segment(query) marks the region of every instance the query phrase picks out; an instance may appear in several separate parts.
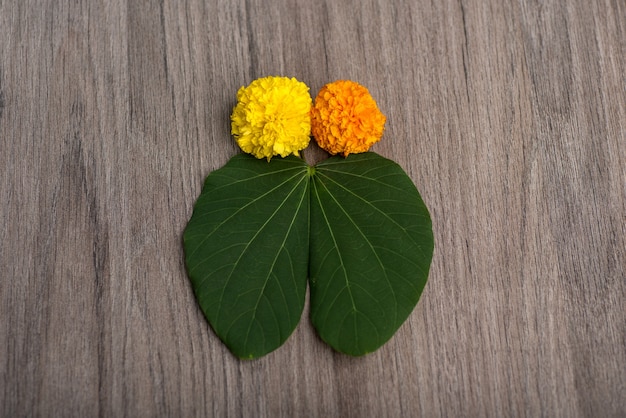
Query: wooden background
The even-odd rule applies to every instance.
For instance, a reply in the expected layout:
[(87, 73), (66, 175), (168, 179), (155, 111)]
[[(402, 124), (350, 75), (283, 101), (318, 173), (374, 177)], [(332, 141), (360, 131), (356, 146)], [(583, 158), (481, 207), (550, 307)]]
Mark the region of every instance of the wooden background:
[[(622, 0), (423, 0), (307, 1), (303, 0), (39, 1), (0, 0), (0, 416), (373, 416), (625, 416), (626, 410), (626, 3)], [(393, 339), (378, 352), (356, 359), (335, 353), (317, 338), (306, 315), (287, 344), (261, 360), (239, 361), (216, 339), (196, 304), (184, 268), (181, 235), (205, 177), (239, 151), (229, 133), (229, 117), (238, 87), (266, 74), (294, 76), (310, 85), (313, 96), (325, 82), (349, 78), (367, 86), (388, 118), (384, 139), (372, 149), (399, 162), (416, 183), (433, 216), (436, 246), (429, 282), (418, 306)], [(314, 146), (304, 154), (309, 162), (325, 158)]]

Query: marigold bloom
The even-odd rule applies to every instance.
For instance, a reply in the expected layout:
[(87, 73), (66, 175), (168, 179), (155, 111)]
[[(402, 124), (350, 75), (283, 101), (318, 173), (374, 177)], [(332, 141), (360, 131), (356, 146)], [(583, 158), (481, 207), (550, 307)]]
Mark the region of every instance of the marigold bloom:
[(322, 88), (316, 98), (311, 113), (311, 130), (319, 146), (334, 155), (340, 153), (347, 157), (350, 153), (358, 153), (367, 151), (375, 142), (379, 141), (383, 133), (386, 117), (381, 113), (367, 88), (355, 82), (339, 80), (326, 85)]
[(293, 78), (271, 76), (254, 80), (249, 86), (240, 88), (237, 94), (238, 101), (231, 116), (231, 131), (242, 150), (253, 155), (258, 158), (266, 158), (270, 160), (272, 156), (279, 155), (285, 157), (291, 154), (298, 155), (298, 151), (307, 147), (310, 140), (310, 110), (313, 102), (307, 85)]

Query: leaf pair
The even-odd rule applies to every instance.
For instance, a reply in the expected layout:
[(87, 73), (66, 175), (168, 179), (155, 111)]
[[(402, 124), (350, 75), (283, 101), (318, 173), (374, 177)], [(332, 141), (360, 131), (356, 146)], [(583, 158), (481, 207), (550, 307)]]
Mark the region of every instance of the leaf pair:
[(312, 168), (298, 157), (275, 158), (268, 162), (243, 154), (235, 156), (222, 168), (209, 175), (184, 233), (184, 242), (188, 272), (199, 304), (215, 332), (234, 354), (242, 358), (261, 357), (282, 345), (298, 324), (304, 306), (307, 278), (310, 284), (311, 320), (321, 338), (338, 351), (352, 355), (361, 355), (374, 351), (390, 339), (414, 308), (426, 283), (433, 250), (432, 226), (428, 211), (412, 181), (397, 164), (374, 153), (329, 158)]

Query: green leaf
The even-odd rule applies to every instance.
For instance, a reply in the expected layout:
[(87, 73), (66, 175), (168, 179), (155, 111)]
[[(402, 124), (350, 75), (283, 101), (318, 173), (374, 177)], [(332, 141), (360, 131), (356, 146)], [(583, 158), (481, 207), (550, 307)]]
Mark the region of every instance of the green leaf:
[(269, 162), (243, 154), (234, 157), (222, 168), (211, 173), (207, 178), (183, 237), (188, 272), (199, 305), (216, 333), (234, 354), (242, 358), (255, 358), (268, 353), (279, 347), (291, 334), (299, 322), (304, 304), (309, 248), (309, 168), (303, 160), (295, 157), (273, 159)]
[(412, 181), (396, 163), (371, 152), (344, 157), (333, 157), (312, 168), (297, 157), (275, 158), (268, 162), (244, 154), (233, 157), (225, 166), (209, 175), (184, 234), (184, 241), (187, 269), (200, 307), (216, 333), (235, 355), (244, 358), (259, 357), (279, 347), (295, 329), (302, 313), (308, 272), (311, 286), (311, 319), (321, 338), (338, 351), (352, 355), (361, 355), (374, 351), (389, 340), (415, 307), (426, 282), (433, 251), (433, 235), (429, 213)]
[(414, 308), (426, 283), (434, 246), (431, 221), (428, 211), (412, 181), (397, 164), (374, 153), (351, 155), (347, 158), (333, 157), (319, 164), (316, 169), (311, 188), (311, 223), (310, 254), (311, 319), (321, 338), (338, 351), (357, 356), (374, 351), (390, 339)]

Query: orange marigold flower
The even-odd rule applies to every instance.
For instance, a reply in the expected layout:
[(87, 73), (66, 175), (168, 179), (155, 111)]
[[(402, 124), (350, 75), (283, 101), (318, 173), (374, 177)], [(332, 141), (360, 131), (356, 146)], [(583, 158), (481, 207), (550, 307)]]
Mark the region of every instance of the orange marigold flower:
[(319, 146), (331, 154), (342, 154), (347, 157), (350, 153), (359, 153), (367, 151), (375, 143), (380, 140), (383, 133), (386, 117), (381, 113), (366, 87), (352, 81), (339, 80), (326, 85), (322, 88), (316, 98), (311, 113), (311, 131)]

